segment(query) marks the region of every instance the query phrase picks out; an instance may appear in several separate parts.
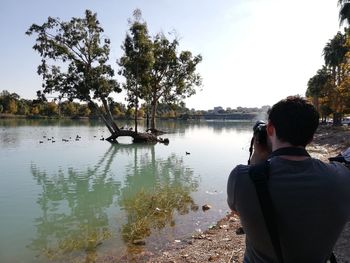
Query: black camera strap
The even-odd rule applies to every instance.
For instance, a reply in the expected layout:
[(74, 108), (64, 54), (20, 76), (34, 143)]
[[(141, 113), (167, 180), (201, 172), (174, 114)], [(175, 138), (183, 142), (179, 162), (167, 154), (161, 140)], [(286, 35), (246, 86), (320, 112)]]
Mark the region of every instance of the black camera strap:
[(265, 223), (277, 258), (279, 263), (283, 263), (283, 259), (277, 224), (276, 216), (268, 186), (269, 168), (269, 160), (263, 162), (265, 163), (250, 166), (249, 171), (249, 175), (255, 186), (256, 191)]
[[(249, 175), (255, 186), (258, 198), (266, 226), (274, 249), (278, 262), (283, 263), (283, 258), (280, 240), (278, 230), (278, 224), (275, 211), (269, 189), (268, 185), (269, 173), (270, 162), (270, 158), (277, 156), (300, 156), (311, 157), (308, 153), (304, 148), (292, 147), (287, 147), (285, 148), (281, 148), (271, 153), (267, 161), (261, 164), (254, 165), (250, 166), (249, 171)], [(332, 263), (336, 263), (336, 259), (333, 253), (332, 253), (329, 260)]]
[(306, 148), (294, 147), (283, 147), (285, 148), (280, 148), (271, 153), (268, 158), (269, 159), (276, 156), (301, 156), (310, 157), (309, 153), (304, 149)]

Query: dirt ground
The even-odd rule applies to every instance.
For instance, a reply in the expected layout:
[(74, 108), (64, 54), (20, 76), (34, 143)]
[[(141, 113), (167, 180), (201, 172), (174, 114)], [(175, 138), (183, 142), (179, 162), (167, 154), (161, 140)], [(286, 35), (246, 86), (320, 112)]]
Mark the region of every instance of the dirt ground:
[[(231, 214), (221, 220), (213, 227), (202, 234), (188, 238), (187, 240), (181, 240), (181, 242), (175, 243), (162, 252), (160, 256), (153, 255), (141, 256), (135, 262), (216, 262), (242, 262), (245, 248), (245, 235), (239, 233), (240, 222), (238, 216)], [(313, 142), (307, 149), (313, 157), (318, 158), (327, 162), (329, 157), (335, 156), (343, 150), (350, 146), (350, 129), (347, 127), (341, 127), (337, 128), (320, 126)], [(339, 262), (350, 262), (350, 221), (345, 228), (335, 247), (335, 253)]]

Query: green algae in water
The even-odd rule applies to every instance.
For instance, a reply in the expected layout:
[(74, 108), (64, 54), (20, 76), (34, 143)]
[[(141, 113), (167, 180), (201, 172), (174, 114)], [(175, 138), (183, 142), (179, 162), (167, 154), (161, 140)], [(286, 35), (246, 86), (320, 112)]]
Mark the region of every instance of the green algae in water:
[(85, 236), (79, 237), (73, 238), (75, 237), (69, 237), (59, 241), (58, 243), (42, 250), (42, 255), (46, 257), (50, 260), (58, 260), (66, 258), (66, 254), (71, 253), (75, 251), (85, 251), (89, 254), (95, 254), (98, 246), (102, 244), (103, 241), (111, 238), (111, 233), (106, 229), (100, 231), (94, 231), (89, 233)]
[(175, 226), (174, 215), (175, 210), (180, 214), (187, 214), (191, 209), (195, 211), (196, 207), (190, 193), (192, 189), (190, 187), (176, 186), (163, 185), (165, 186), (159, 186), (147, 191), (143, 189), (131, 198), (123, 200), (122, 204), (128, 215), (128, 222), (121, 227), (122, 238), (126, 243), (131, 244), (136, 240), (142, 239), (150, 235), (152, 229), (161, 229), (168, 225)]

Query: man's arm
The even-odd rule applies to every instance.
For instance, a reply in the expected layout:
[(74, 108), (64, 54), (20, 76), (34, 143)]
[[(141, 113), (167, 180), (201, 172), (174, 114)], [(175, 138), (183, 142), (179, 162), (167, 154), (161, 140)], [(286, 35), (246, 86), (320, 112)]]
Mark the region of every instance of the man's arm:
[(227, 188), (227, 202), (229, 207), (234, 213), (238, 214), (236, 206), (236, 191), (237, 181), (239, 166), (236, 166), (231, 172), (228, 179)]

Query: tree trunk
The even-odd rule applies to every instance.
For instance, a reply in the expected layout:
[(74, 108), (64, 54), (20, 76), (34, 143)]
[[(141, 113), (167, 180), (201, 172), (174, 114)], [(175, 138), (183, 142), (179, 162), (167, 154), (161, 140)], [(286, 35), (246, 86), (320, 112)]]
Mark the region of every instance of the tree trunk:
[(135, 111), (135, 123), (136, 121), (135, 131), (125, 130), (119, 129), (118, 127), (112, 118), (111, 112), (109, 110), (106, 100), (104, 100), (103, 103), (107, 113), (105, 116), (96, 105), (91, 101), (90, 101), (95, 107), (98, 111), (101, 118), (110, 132), (112, 134), (106, 140), (112, 143), (118, 143), (117, 138), (120, 137), (125, 136), (132, 137), (134, 143), (153, 143), (160, 142), (166, 144), (170, 143), (168, 139), (165, 139), (157, 138), (157, 136), (153, 134), (145, 133), (138, 133), (137, 130), (137, 111)]
[(317, 95), (314, 95), (313, 98), (313, 104), (317, 111), (319, 112), (320, 111), (319, 106), (319, 99)]
[(149, 113), (147, 109), (146, 118), (146, 130), (150, 129), (149, 128)]
[(136, 98), (135, 108), (134, 121), (135, 123), (134, 122), (135, 129), (136, 134), (138, 131), (138, 126), (137, 119), (138, 115), (137, 117), (138, 113), (138, 100)]
[(150, 119), (149, 110), (149, 104), (150, 103), (146, 102), (146, 130), (150, 129), (149, 128), (149, 117)]
[(156, 115), (157, 105), (157, 101), (153, 100), (151, 106), (152, 104), (152, 110), (151, 125), (151, 129), (155, 130), (156, 128)]
[(334, 112), (333, 115), (333, 126), (341, 126), (341, 124), (342, 114), (338, 112)]
[(115, 132), (109, 137), (106, 140), (112, 143), (118, 143), (117, 141), (118, 137), (126, 136), (131, 137), (133, 138), (133, 142), (137, 143), (141, 143), (145, 142), (150, 143), (160, 142), (165, 143), (164, 140), (160, 139), (157, 138), (157, 136), (149, 133), (137, 133), (134, 131), (125, 130), (122, 130)]
[(106, 113), (105, 119), (106, 117), (106, 119), (115, 131), (119, 131), (119, 128), (114, 121), (108, 104), (105, 98), (102, 97), (101, 100), (105, 109)]

